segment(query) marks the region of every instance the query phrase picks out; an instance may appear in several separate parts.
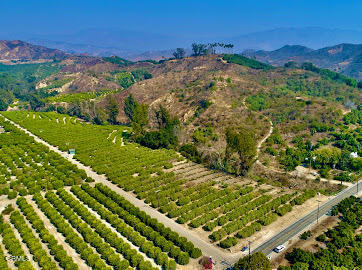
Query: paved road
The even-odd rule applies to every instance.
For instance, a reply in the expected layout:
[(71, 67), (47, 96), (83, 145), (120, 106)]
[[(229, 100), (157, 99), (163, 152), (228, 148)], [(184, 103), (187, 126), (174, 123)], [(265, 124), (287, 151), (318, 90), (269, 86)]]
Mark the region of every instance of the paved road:
[[(285, 229), (252, 251), (252, 253), (260, 251), (267, 255), (273, 252), (273, 248), (286, 242), (290, 239), (298, 234), (308, 227), (308, 226), (317, 221), (318, 212), (318, 208), (310, 213), (303, 217), (299, 220)], [(345, 198), (346, 198), (357, 193), (357, 184), (355, 184), (340, 192), (339, 194), (323, 204), (319, 208), (319, 218), (327, 213), (333, 206), (337, 204)], [(359, 187), (359, 194), (361, 190)]]

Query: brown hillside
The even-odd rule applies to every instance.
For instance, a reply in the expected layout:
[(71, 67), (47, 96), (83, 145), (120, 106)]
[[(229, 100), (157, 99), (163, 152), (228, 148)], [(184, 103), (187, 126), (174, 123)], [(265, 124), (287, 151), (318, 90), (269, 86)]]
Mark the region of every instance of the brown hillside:
[(50, 60), (57, 59), (57, 60), (65, 58), (67, 54), (66, 53), (56, 49), (50, 49), (42, 46), (34, 45), (18, 40), (10, 41), (4, 40), (0, 40), (0, 60), (23, 60), (27, 61), (38, 60)]

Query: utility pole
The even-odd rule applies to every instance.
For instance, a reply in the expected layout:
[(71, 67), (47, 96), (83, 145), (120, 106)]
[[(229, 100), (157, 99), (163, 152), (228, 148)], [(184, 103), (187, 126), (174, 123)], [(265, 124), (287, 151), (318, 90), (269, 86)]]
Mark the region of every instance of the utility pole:
[(320, 202), (321, 201), (317, 200), (318, 204), (317, 218), (317, 225), (319, 221), (319, 206)]
[(157, 209), (158, 208), (160, 207), (159, 196), (159, 192), (162, 190), (157, 190), (156, 193), (157, 195), (158, 205)]
[(249, 240), (248, 239), (249, 251), (249, 259), (248, 257), (249, 261), (249, 269), (250, 267), (251, 253), (251, 247), (250, 249), (251, 245), (251, 241)]
[(309, 150), (309, 174), (311, 172), (311, 168), (312, 156), (311, 149), (312, 151), (312, 143), (310, 143)]
[(358, 189), (359, 179), (357, 177), (357, 197), (358, 195), (359, 190)]

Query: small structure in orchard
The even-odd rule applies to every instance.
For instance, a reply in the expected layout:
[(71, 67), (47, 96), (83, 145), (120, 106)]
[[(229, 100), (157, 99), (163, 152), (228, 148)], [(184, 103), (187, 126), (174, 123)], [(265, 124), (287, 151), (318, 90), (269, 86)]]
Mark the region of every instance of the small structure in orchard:
[(213, 269), (213, 263), (211, 255), (210, 257), (203, 256), (199, 261), (199, 264), (203, 266), (203, 269)]
[(75, 149), (69, 149), (68, 152), (68, 154), (73, 155), (76, 153)]

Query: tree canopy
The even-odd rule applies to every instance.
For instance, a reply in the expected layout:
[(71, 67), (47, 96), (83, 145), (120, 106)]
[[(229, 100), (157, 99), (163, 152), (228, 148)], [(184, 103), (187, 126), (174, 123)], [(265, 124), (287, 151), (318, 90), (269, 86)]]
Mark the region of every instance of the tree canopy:
[(178, 48), (173, 52), (173, 56), (177, 59), (181, 59), (185, 57), (185, 50), (182, 48)]
[(254, 135), (249, 131), (244, 128), (238, 130), (230, 128), (227, 128), (225, 133), (227, 145), (226, 150), (225, 156), (226, 160), (231, 160), (234, 153), (238, 154), (238, 159), (235, 166), (233, 166), (236, 174), (245, 175), (250, 168), (254, 160), (256, 153), (256, 141)]
[(270, 270), (271, 268), (270, 262), (266, 255), (260, 252), (256, 252), (250, 256), (246, 256), (240, 259), (235, 265), (235, 270)]

